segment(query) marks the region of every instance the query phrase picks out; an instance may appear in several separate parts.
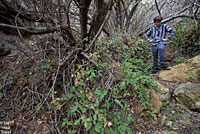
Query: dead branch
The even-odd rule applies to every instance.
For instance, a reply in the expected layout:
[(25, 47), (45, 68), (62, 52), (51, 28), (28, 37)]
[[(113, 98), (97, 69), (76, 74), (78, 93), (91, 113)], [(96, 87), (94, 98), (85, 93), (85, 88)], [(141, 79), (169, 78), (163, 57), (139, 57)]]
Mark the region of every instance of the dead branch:
[(157, 0), (155, 0), (156, 8), (160, 16), (162, 16), (161, 13), (161, 12), (158, 6)]
[(61, 30), (69, 30), (67, 26), (63, 26), (47, 27), (38, 27), (40, 28), (32, 27), (20, 27), (7, 24), (0, 23), (0, 28), (2, 29), (6, 29), (19, 30), (24, 33), (27, 34), (37, 35), (50, 33)]

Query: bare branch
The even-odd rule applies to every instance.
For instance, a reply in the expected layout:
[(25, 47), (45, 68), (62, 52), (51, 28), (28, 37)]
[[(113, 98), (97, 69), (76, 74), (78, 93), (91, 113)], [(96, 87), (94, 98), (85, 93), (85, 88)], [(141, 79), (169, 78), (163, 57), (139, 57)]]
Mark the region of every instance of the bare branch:
[(52, 28), (48, 27), (42, 27), (38, 28), (30, 27), (20, 27), (19, 25), (19, 27), (7, 24), (0, 23), (0, 28), (3, 29), (7, 29), (5, 28), (10, 29), (17, 30), (17, 29), (24, 33), (28, 34), (37, 35), (41, 34), (45, 34), (53, 32), (60, 30), (67, 30), (67, 26), (60, 26), (50, 27)]
[(135, 12), (138, 5), (141, 1), (142, 0), (136, 0), (136, 2), (134, 4), (132, 9), (131, 10), (127, 19), (126, 26), (125, 24), (127, 31), (130, 25), (131, 18), (133, 17), (134, 12)]
[(157, 0), (155, 0), (156, 8), (160, 16), (162, 16), (161, 13), (161, 12), (158, 6)]
[[(181, 15), (176, 15), (165, 19), (161, 22), (164, 23), (166, 23), (171, 21), (172, 20), (176, 19), (177, 18), (187, 18), (200, 20), (200, 16), (194, 17), (194, 15), (192, 14), (186, 15), (188, 14), (179, 14)], [(149, 28), (144, 31), (138, 34), (140, 36), (141, 36), (148, 31)]]

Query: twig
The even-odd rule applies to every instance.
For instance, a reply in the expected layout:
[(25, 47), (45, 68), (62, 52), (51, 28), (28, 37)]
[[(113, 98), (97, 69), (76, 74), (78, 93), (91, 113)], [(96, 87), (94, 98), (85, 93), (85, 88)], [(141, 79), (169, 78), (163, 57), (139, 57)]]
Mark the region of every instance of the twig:
[(22, 40), (23, 38), (23, 37), (18, 27), (17, 18), (20, 14), (20, 11), (15, 17), (15, 21), (17, 29), (17, 30), (21, 38)]

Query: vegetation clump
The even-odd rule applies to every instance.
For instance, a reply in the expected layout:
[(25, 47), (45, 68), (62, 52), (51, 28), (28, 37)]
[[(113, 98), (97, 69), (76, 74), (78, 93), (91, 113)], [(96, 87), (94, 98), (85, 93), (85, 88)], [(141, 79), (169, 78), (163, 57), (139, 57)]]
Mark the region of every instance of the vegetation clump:
[[(150, 109), (151, 105), (149, 102), (150, 94), (151, 90), (156, 87), (153, 77), (147, 74), (151, 64), (145, 63), (148, 57), (150, 57), (150, 49), (144, 45), (145, 41), (143, 39), (132, 36), (123, 37), (119, 35), (114, 38), (106, 41), (104, 40), (99, 41), (98, 47), (96, 52), (90, 55), (88, 55), (76, 48), (71, 48), (65, 44), (59, 44), (58, 48), (51, 49), (55, 44), (48, 44), (47, 48), (31, 56), (21, 55), (13, 62), (7, 63), (7, 68), (2, 69), (1, 78), (1, 96), (2, 102), (9, 98), (9, 101), (5, 105), (11, 105), (15, 99), (15, 102), (12, 108), (20, 110), (18, 112), (24, 115), (24, 120), (32, 120), (36, 116), (38, 120), (42, 116), (47, 116), (46, 124), (56, 120), (57, 125), (54, 131), (56, 132), (58, 128), (61, 131), (71, 133), (104, 133), (132, 133), (134, 129), (130, 126), (136, 123), (136, 115), (134, 107), (136, 104)], [(11, 119), (19, 120), (16, 113), (12, 113)], [(113, 72), (116, 68), (120, 69), (117, 73)], [(122, 39), (126, 37), (127, 43)], [(3, 112), (1, 117), (6, 117)], [(145, 57), (141, 55), (146, 55)], [(119, 75), (123, 77), (118, 77)]]
[(174, 28), (175, 28), (176, 33), (174, 37), (170, 43), (169, 43), (172, 50), (176, 50), (176, 54), (180, 56), (187, 56), (192, 57), (198, 55), (200, 51), (200, 31), (199, 33), (200, 28), (195, 25), (195, 21), (190, 20), (186, 19), (182, 19), (184, 20), (178, 24), (176, 24)]

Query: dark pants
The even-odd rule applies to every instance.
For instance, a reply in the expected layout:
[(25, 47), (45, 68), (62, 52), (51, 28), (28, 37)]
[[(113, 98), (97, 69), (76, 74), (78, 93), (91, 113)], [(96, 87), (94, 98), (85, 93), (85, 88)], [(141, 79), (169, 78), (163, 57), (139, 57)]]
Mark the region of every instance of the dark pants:
[(164, 49), (165, 45), (164, 42), (160, 42), (160, 43), (155, 44), (157, 45), (152, 45), (153, 60), (154, 69), (157, 70), (158, 68), (158, 55), (159, 53), (159, 58), (161, 66), (164, 66), (165, 64), (165, 62)]

